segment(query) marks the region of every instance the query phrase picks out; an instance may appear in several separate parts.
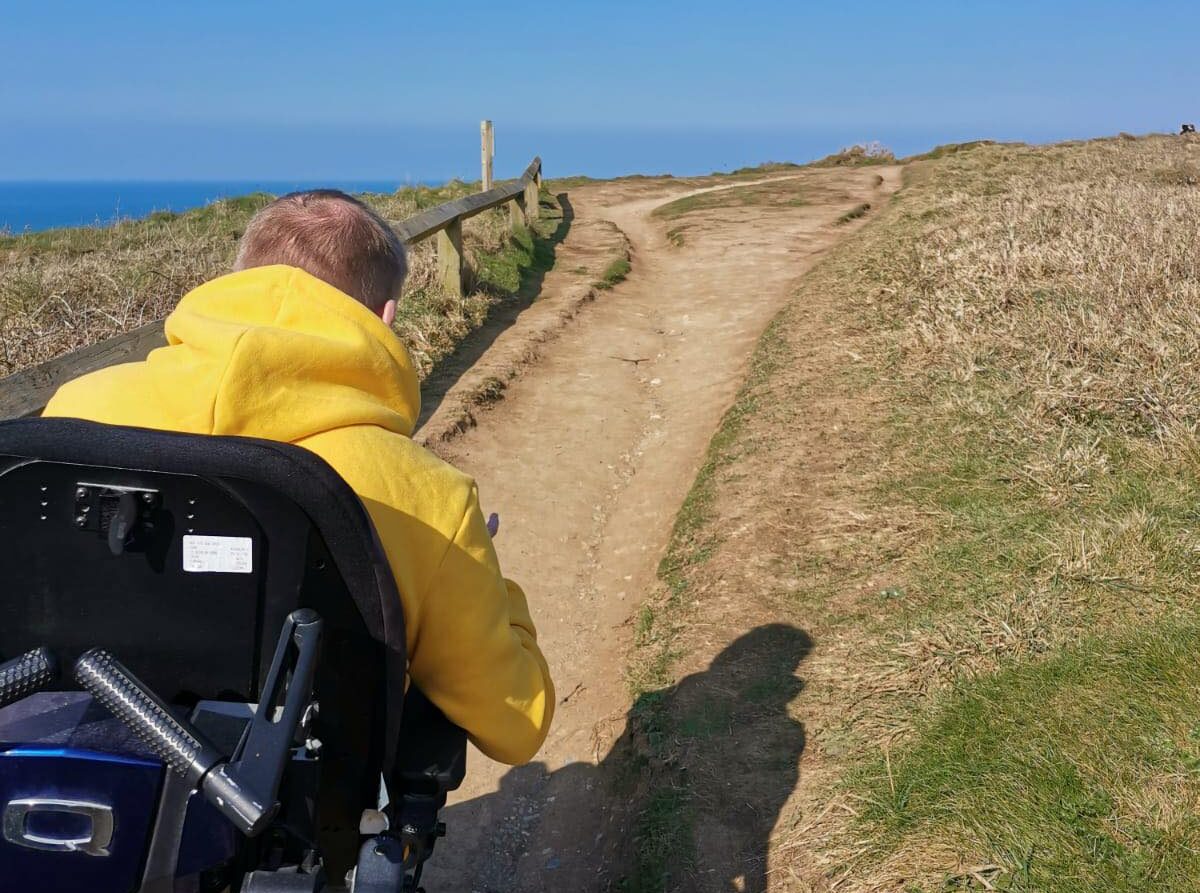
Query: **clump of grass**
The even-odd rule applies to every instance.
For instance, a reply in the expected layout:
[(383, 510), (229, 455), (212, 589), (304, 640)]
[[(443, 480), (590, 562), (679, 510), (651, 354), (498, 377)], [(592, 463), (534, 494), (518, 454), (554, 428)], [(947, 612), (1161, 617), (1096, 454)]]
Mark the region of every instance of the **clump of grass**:
[(857, 144), (844, 148), (813, 163), (814, 167), (832, 167), (859, 166), (881, 164), (890, 164), (895, 162), (895, 157), (892, 151), (877, 141)]
[(493, 218), (482, 222), (490, 228), (477, 233), (490, 236), (466, 243), (467, 274), (465, 294), (461, 296), (447, 294), (436, 280), (435, 248), (431, 239), (410, 248), (410, 259), (413, 269), (398, 307), (395, 328), (406, 343), (421, 376), (426, 376), (435, 364), (450, 353), (464, 336), (482, 324), (497, 303), (516, 295), (526, 275), (549, 269), (554, 261), (553, 250), (546, 237), (557, 218), (544, 212), (532, 229), (521, 227), (510, 233), (503, 208), (478, 216)]
[(673, 874), (683, 874), (686, 869), (680, 865), (687, 860), (687, 848), (691, 846), (694, 818), (683, 792), (667, 787), (651, 791), (638, 817), (637, 824), (638, 849), (635, 853), (631, 874), (620, 884), (621, 893), (661, 893), (670, 888)]
[(508, 384), (502, 379), (496, 376), (487, 376), (470, 395), (471, 402), (478, 406), (488, 406), (501, 400)]
[[(68, 228), (18, 235), (0, 235), (0, 375), (6, 375), (163, 317), (188, 290), (230, 269), (240, 236), (252, 214), (273, 198), (262, 193), (219, 201), (184, 213), (158, 212), (140, 220), (125, 220), (109, 226)], [(505, 212), (500, 208), (469, 219), (464, 226), (464, 243), (470, 265), (478, 271), (478, 288), (461, 299), (442, 294), (436, 285), (433, 246), (428, 241), (411, 250), (410, 273), (399, 326), (423, 372), (468, 330), (479, 322), (500, 293), (512, 289), (534, 245), (529, 233), (510, 239)], [(424, 209), (466, 195), (472, 187), (454, 181), (441, 187), (404, 188), (394, 193), (360, 196), (394, 224)]]
[(610, 289), (626, 279), (631, 269), (631, 263), (626, 257), (620, 257), (610, 262), (603, 272), (600, 279), (593, 284), (595, 288), (603, 290)]
[(870, 203), (861, 203), (839, 216), (835, 223), (837, 225), (844, 225), (864, 216), (869, 211), (871, 207)]

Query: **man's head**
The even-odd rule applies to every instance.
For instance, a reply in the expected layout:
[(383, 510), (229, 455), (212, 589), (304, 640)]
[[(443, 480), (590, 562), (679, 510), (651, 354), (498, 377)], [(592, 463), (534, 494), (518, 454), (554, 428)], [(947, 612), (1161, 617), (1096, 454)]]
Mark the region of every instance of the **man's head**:
[(407, 270), (404, 247), (388, 224), (365, 204), (344, 193), (334, 190), (311, 190), (284, 195), (266, 206), (253, 217), (241, 239), (234, 269), (240, 270), (283, 263), (299, 268), (346, 293), (368, 307), (390, 325), (395, 315), (396, 304)]

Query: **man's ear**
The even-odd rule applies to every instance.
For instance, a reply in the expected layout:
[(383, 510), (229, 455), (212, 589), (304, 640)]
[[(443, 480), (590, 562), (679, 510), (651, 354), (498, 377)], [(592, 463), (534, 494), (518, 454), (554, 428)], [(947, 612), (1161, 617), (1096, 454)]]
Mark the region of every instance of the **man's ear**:
[(397, 303), (396, 299), (391, 299), (379, 310), (379, 315), (383, 322), (390, 328), (393, 324), (397, 310)]

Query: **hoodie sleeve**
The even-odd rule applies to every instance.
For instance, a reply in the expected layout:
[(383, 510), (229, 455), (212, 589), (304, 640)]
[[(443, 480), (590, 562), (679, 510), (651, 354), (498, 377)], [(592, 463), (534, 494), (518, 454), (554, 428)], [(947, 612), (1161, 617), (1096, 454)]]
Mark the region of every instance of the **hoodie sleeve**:
[(539, 648), (524, 594), (518, 585), (503, 578), (479, 503), (477, 489), (472, 484), (461, 525), (421, 599), (419, 629), (410, 654), (411, 680), (454, 722), (465, 729), (479, 749), (494, 760), (510, 764), (526, 763), (535, 755), (546, 737), (554, 711), (554, 689), (545, 660)]

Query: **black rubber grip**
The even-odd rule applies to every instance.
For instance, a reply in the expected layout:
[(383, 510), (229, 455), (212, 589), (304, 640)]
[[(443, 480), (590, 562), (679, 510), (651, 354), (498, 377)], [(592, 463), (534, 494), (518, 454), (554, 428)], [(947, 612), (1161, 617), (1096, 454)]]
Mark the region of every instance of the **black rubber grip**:
[(43, 688), (57, 678), (59, 669), (56, 658), (45, 648), (38, 648), (0, 665), (0, 707), (14, 703)]
[(94, 698), (125, 724), (169, 766), (196, 785), (222, 757), (217, 750), (194, 731), (186, 728), (172, 715), (166, 705), (161, 701), (111, 655), (102, 649), (92, 649), (79, 658), (75, 666), (75, 678)]

